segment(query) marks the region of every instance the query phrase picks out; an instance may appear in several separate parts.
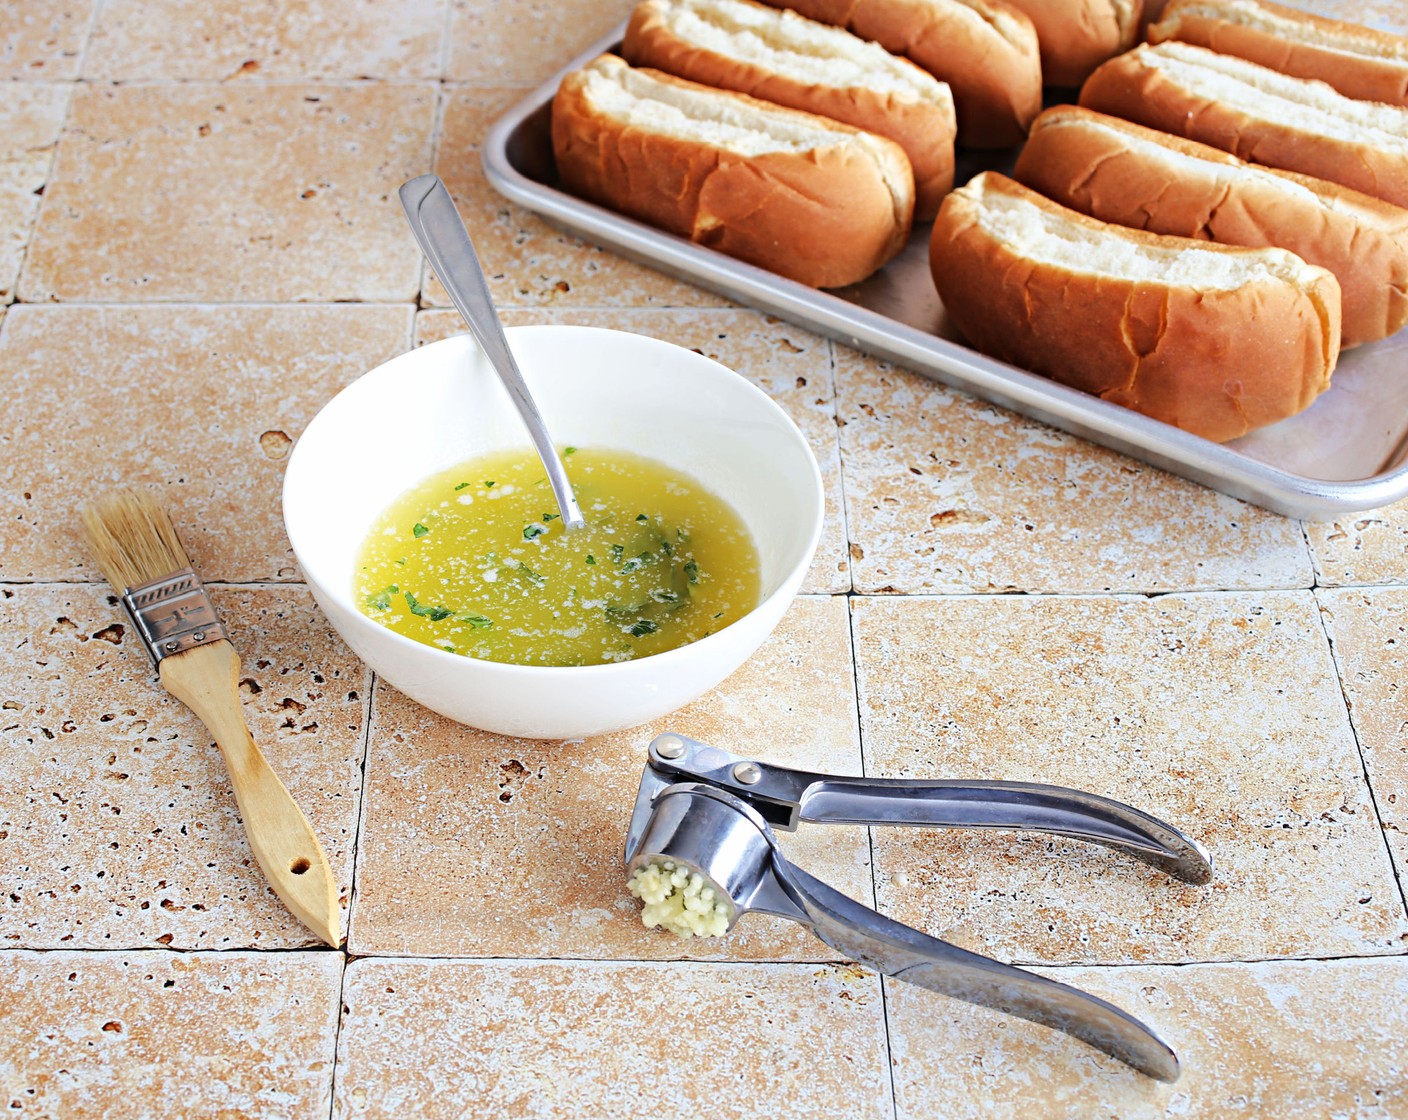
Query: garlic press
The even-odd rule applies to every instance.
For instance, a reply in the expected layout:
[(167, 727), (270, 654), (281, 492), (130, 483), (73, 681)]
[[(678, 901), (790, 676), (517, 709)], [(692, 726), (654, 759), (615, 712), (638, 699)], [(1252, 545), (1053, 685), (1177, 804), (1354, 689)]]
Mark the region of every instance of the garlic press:
[(779, 848), (774, 830), (794, 831), (801, 822), (1025, 830), (1065, 836), (1115, 848), (1190, 884), (1207, 884), (1213, 872), (1209, 856), (1200, 844), (1170, 825), (1121, 802), (1069, 788), (1023, 782), (889, 779), (835, 776), (773, 766), (667, 732), (652, 741), (628, 832), (624, 857), (628, 874), (666, 869), (678, 884), (691, 878), (731, 928), (743, 913), (755, 911), (798, 921), (847, 958), (887, 976), (1061, 1030), (1155, 1078), (1172, 1082), (1179, 1076), (1178, 1058), (1170, 1046), (1145, 1024), (1110, 1003), (1066, 985), (954, 946), (886, 917), (844, 895), (789, 862)]

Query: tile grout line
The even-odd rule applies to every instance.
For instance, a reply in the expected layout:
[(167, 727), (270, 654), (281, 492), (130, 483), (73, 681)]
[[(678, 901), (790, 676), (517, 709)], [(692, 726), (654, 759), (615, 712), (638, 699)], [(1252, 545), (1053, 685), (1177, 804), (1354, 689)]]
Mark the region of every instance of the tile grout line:
[(443, 0), (445, 11), (442, 19), (440, 49), (438, 64), (438, 80), (443, 90), (444, 85), (447, 80), (452, 42), (451, 31), (453, 19), (454, 0)]
[[(16, 945), (0, 946), (0, 960), (9, 955), (30, 954), (44, 956), (66, 953), (95, 956), (149, 953), (172, 957), (214, 957), (244, 955), (266, 957), (295, 954), (338, 954), (348, 965), (354, 961), (391, 961), (474, 964), (534, 963), (538, 964), (673, 967), (813, 968), (856, 964), (854, 960), (840, 956), (817, 958), (740, 959), (724, 957), (715, 959), (616, 957), (478, 956), (381, 952), (354, 955), (313, 941), (306, 944), (263, 948), (247, 945), (227, 947), (178, 948), (159, 944), (74, 947), (70, 946), (31, 947)], [(1062, 973), (1074, 970), (1097, 970), (1110, 971), (1149, 968), (1185, 968), (1242, 967), (1260, 965), (1305, 965), (1408, 961), (1408, 948), (1383, 953), (1347, 954), (1324, 956), (1248, 957), (1199, 960), (1163, 960), (1075, 961), (1058, 963), (1017, 959), (1002, 962), (1018, 968), (1046, 973)], [(878, 974), (866, 967), (867, 975)]]
[(73, 81), (77, 83), (85, 80), (84, 74), (97, 28), (107, 7), (108, 0), (96, 0), (83, 39), (83, 43), (76, 66), (76, 72)]
[[(360, 844), (367, 813), (367, 789), (373, 721), (375, 717), (375, 701), (377, 693), (377, 676), (374, 670), (363, 662), (366, 695), (363, 704), (363, 725), (361, 737), (361, 756), (360, 765), (361, 787), (359, 793), (358, 812), (352, 840), (351, 863), (349, 878), (347, 921), (347, 935), (342, 952), (344, 957), (344, 970), (352, 933), (352, 927), (358, 896), (358, 874), (362, 852)], [(414, 315), (409, 321), (407, 343), (414, 340)]]
[[(31, 221), (16, 265), (11, 303), (0, 307), (8, 321), (10, 309), (23, 304), (19, 292), (31, 251), (45, 210), (50, 187), (54, 180), (61, 145), (68, 128), (76, 98), (76, 81), (51, 83), (68, 86), (63, 114), (52, 146), (52, 150), (40, 189), (39, 202)], [(85, 40), (84, 50), (80, 56), (80, 68), (87, 48), (86, 44), (98, 17), (96, 5)]]
[(1353, 737), (1366, 789), (1392, 876), (1400, 899), (1400, 916), (1408, 922), (1408, 897), (1387, 834), (1364, 747), (1346, 685), (1347, 668), (1343, 663), (1333, 635), (1325, 621), (1326, 607), (1321, 598), (1318, 588), (1311, 588), (1311, 596), (1316, 609), (1316, 618), (1326, 642), (1348, 725)]

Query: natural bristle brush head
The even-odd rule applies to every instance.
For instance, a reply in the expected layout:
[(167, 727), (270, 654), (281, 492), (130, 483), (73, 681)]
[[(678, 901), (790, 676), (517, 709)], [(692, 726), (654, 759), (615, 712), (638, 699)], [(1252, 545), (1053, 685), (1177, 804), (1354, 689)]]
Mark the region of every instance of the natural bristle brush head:
[(104, 575), (119, 594), (191, 567), (189, 558), (167, 513), (158, 501), (148, 493), (121, 488), (104, 495), (82, 509), (81, 520), (87, 544)]
[(643, 902), (642, 921), (647, 928), (662, 928), (681, 937), (720, 937), (729, 931), (736, 910), (725, 895), (701, 872), (670, 859), (654, 857), (632, 870), (628, 882), (628, 890)]

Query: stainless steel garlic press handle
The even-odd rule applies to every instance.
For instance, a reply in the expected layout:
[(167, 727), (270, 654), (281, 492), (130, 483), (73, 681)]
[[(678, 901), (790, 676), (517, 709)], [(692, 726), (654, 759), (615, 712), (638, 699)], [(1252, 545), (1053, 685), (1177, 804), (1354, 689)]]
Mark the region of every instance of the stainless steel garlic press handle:
[(1198, 842), (1162, 820), (1126, 804), (1086, 791), (1034, 783), (975, 780), (921, 780), (836, 776), (791, 769), (744, 758), (679, 736), (665, 735), (650, 744), (650, 766), (669, 779), (706, 782), (745, 798), (774, 828), (794, 831), (800, 822), (1021, 830), (1061, 835), (1118, 849), (1194, 885), (1207, 883), (1213, 874), (1210, 856)]
[(792, 893), (816, 936), (842, 954), (884, 975), (971, 1003), (1004, 1012), (1062, 1031), (1085, 1042), (1154, 1078), (1171, 1082), (1179, 1076), (1179, 1062), (1172, 1048), (1139, 1020), (1106, 1001), (1063, 984), (968, 951), (887, 918), (853, 900), (775, 855), (773, 872), (785, 889)]

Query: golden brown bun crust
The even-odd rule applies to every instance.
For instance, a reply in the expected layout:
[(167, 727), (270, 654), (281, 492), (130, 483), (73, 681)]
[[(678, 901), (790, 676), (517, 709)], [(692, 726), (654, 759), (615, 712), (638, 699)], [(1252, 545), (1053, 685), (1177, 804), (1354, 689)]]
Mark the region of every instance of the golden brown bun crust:
[(1152, 48), (1142, 46), (1108, 61), (1093, 73), (1081, 90), (1079, 105), (1220, 148), (1248, 161), (1319, 177), (1401, 206), (1408, 206), (1408, 155), (1380, 148), (1367, 141), (1357, 143), (1306, 131), (1276, 118), (1275, 112), (1253, 117), (1170, 77), (1167, 73), (1144, 64), (1141, 57)]
[[(844, 143), (803, 152), (773, 152), (750, 157), (623, 124), (597, 111), (586, 98), (584, 69), (565, 77), (552, 105), (552, 138), (559, 175), (568, 191), (804, 284), (827, 288), (856, 282), (880, 268), (906, 244), (914, 197), (896, 199), (874, 158), (860, 145)], [(764, 113), (809, 116), (735, 93), (711, 90), (707, 93)], [(890, 141), (870, 135), (869, 144), (888, 147), (901, 165), (907, 167), (902, 150)], [(705, 88), (647, 69), (650, 79), (699, 89)], [(840, 123), (825, 121), (826, 128), (867, 136)], [(625, 66), (618, 58), (604, 56), (591, 65)]]
[[(1193, 5), (1206, 8), (1210, 0), (1174, 0), (1166, 9), (1161, 20), (1147, 29), (1150, 43), (1175, 39), (1247, 59), (1292, 76), (1324, 81), (1348, 97), (1408, 106), (1408, 39), (1259, 0), (1257, 9), (1293, 24), (1293, 37), (1237, 22), (1237, 12), (1228, 4), (1220, 18), (1190, 11)], [(1328, 44), (1349, 34), (1371, 46), (1372, 55), (1331, 49)]]
[(621, 53), (631, 65), (650, 67), (699, 83), (748, 94), (759, 99), (828, 117), (891, 139), (904, 149), (915, 172), (915, 220), (928, 221), (935, 215), (943, 196), (953, 187), (956, 117), (951, 97), (938, 103), (865, 89), (809, 85), (751, 63), (733, 59), (683, 40), (668, 26), (660, 4), (638, 3), (628, 25)]
[(1031, 19), (1039, 40), (1042, 77), (1046, 85), (1077, 88), (1098, 65), (1117, 54), (1132, 47), (1138, 38), (1142, 8), (1139, 0), (1027, 0), (1007, 0)]
[[(971, 0), (973, 7), (955, 0), (766, 0), (771, 6), (790, 8), (809, 18), (842, 27), (911, 60), (951, 86), (957, 113), (958, 143), (981, 148), (1007, 147), (1019, 143), (1042, 104), (1042, 78), (1038, 40), (1029, 18), (1002, 0)], [(1001, 31), (977, 12), (987, 12), (1003, 27)]]
[[(980, 186), (1028, 199), (1040, 208), (1107, 236), (1173, 247), (1190, 243), (1106, 224), (1063, 208), (1002, 176), (990, 172), (947, 197), (932, 232), (930, 259), (936, 286), (956, 326), (980, 351), (1218, 442), (1231, 439), (1304, 410), (1328, 385), (1339, 347), (1338, 284), (1323, 270), (1308, 292), (1286, 281), (1260, 280), (1235, 289), (1199, 291), (1155, 281), (1134, 281), (1032, 261), (983, 229), (976, 218), (982, 204)], [(1213, 251), (1238, 255), (1265, 251), (1218, 248)]]
[[(1322, 180), (1268, 168), (1253, 168), (1224, 151), (1074, 106), (1058, 106), (1039, 115), (1014, 170), (1014, 178), (1060, 204), (1108, 222), (1163, 234), (1251, 247), (1281, 247), (1336, 274), (1343, 293), (1343, 348), (1383, 338), (1408, 324), (1408, 210)], [(1135, 142), (1155, 145), (1169, 157), (1130, 147)], [(1228, 180), (1226, 168), (1247, 173)], [(1314, 193), (1309, 199), (1297, 186)]]

